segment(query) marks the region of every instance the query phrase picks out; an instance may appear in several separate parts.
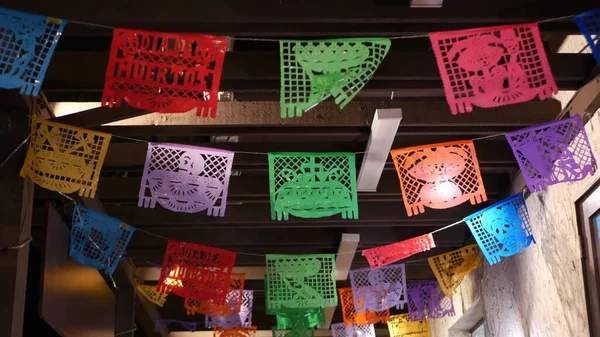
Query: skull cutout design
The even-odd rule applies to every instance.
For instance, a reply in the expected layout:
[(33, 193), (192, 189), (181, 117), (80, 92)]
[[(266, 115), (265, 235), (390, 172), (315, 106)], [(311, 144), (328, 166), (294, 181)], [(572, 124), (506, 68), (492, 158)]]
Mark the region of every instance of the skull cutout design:
[(405, 205), (409, 216), (425, 212), (424, 206), (436, 209), (444, 209), (456, 206), (469, 200), (473, 204), (480, 203), (487, 200), (474, 148), (473, 141), (459, 141), (392, 150), (391, 154), (399, 177)]
[(530, 226), (528, 212), (522, 194), (520, 193), (495, 204), (464, 219), (471, 231), (490, 265), (497, 263), (503, 258), (514, 255), (528, 247), (532, 242), (535, 243)]

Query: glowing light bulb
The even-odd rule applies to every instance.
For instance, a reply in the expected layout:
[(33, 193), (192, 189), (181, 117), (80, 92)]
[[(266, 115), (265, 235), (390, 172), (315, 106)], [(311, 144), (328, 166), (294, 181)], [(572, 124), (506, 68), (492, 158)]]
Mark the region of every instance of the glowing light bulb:
[(169, 272), (169, 277), (166, 278), (163, 282), (164, 285), (175, 287), (183, 287), (183, 284), (181, 280), (177, 279), (177, 278), (179, 274), (179, 268), (178, 266)]

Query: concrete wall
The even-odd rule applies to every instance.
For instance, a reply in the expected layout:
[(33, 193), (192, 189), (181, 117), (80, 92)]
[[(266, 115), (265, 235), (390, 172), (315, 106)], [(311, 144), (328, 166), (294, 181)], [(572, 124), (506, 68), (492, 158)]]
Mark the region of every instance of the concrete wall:
[[(535, 193), (528, 197), (527, 204), (531, 217), (532, 227), (537, 244), (532, 245), (523, 252), (491, 267), (486, 265), (462, 284), (459, 293), (453, 297), (458, 316), (452, 318), (433, 320), (432, 324), (435, 337), (455, 337), (448, 333), (448, 328), (455, 322), (474, 300), (480, 294), (484, 309), (486, 337), (578, 337), (589, 336), (581, 262), (580, 258), (581, 254), (576, 222), (575, 201), (590, 188), (592, 184), (600, 178), (600, 170), (595, 175), (582, 181), (551, 186), (545, 191)], [(586, 127), (596, 158), (600, 161), (600, 114), (596, 113)]]

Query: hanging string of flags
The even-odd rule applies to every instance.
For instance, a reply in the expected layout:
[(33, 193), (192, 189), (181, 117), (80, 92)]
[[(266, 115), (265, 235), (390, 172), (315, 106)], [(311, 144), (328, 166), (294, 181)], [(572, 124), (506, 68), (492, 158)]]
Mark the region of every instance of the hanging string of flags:
[[(329, 97), (342, 109), (352, 100), (371, 78), (389, 51), (392, 39), (429, 37), (436, 58), (447, 101), (453, 114), (471, 112), (473, 106), (488, 108), (525, 102), (537, 98), (542, 100), (552, 97), (558, 90), (545, 52), (537, 23), (520, 24), (431, 33), (427, 35), (319, 40), (236, 39), (280, 42), (281, 75), (280, 102), (282, 118), (302, 117), (304, 113)], [(218, 95), (228, 38), (213, 35), (169, 33), (106, 27), (114, 31), (104, 85), (102, 106), (117, 107), (124, 101), (132, 107), (162, 113), (183, 113), (195, 109), (198, 116), (216, 118)], [(22, 94), (37, 95), (42, 85), (45, 73), (57, 44), (68, 21), (64, 20), (0, 8), (0, 26), (6, 38), (0, 41), (2, 60), (6, 65), (0, 81), (0, 88), (19, 89)], [(600, 8), (578, 14), (543, 21), (545, 22), (573, 17), (587, 41), (599, 64)], [(82, 22), (71, 23), (100, 26)]]
[[(324, 308), (341, 305), (345, 327), (349, 329), (365, 329), (379, 322), (387, 322), (390, 329), (408, 329), (429, 337), (427, 320), (453, 315), (452, 295), (465, 276), (480, 266), (483, 256), (492, 265), (525, 249), (535, 241), (523, 195), (519, 193), (430, 233), (385, 246), (361, 250), (370, 267), (350, 271), (351, 287), (335, 289), (335, 254), (307, 255), (262, 255), (266, 260), (265, 290), (268, 314), (276, 316), (278, 323), (273, 335), (308, 334), (324, 322)], [(184, 308), (189, 315), (204, 314), (206, 327), (225, 334), (252, 334), (252, 293), (244, 289), (245, 274), (233, 273), (236, 256), (244, 254), (198, 244), (174, 240), (134, 227), (119, 220), (76, 204), (73, 212), (70, 255), (78, 262), (112, 275), (132, 236), (138, 231), (168, 240), (158, 285), (145, 285), (139, 275), (134, 276), (139, 294), (161, 307), (170, 293), (184, 298)], [(147, 156), (140, 188), (138, 206), (142, 208), (161, 206), (173, 212), (199, 213), (206, 211), (207, 216), (226, 216), (226, 198), (235, 152), (189, 145), (148, 142)], [(289, 217), (318, 218), (338, 215), (346, 219), (358, 219), (355, 153), (268, 153), (271, 214), (272, 220), (287, 221)], [(447, 209), (468, 201), (475, 205), (487, 199), (481, 178), (474, 142), (470, 140), (390, 150), (397, 171), (407, 215), (418, 216), (427, 208)], [(21, 175), (30, 178), (39, 186), (61, 193), (78, 193), (84, 196), (94, 196), (111, 135), (49, 121), (32, 116), (30, 141)], [(580, 115), (527, 128), (506, 135), (533, 191), (537, 191), (553, 184), (579, 180), (595, 173), (597, 166)], [(454, 251), (427, 258), (437, 280), (420, 284), (406, 282), (405, 265), (402, 260), (435, 247), (434, 234), (463, 222), (467, 224), (477, 243)], [(410, 314), (400, 317), (390, 315), (390, 308), (404, 308), (406, 304)], [(157, 321), (157, 326), (176, 323), (196, 329), (189, 321)]]
[[(342, 337), (359, 332), (374, 337), (373, 323), (387, 322), (391, 336), (431, 336), (429, 320), (454, 315), (452, 296), (465, 276), (480, 266), (484, 256), (490, 266), (525, 249), (535, 242), (523, 194), (517, 194), (431, 233), (381, 247), (361, 250), (370, 267), (350, 271), (351, 287), (336, 289), (334, 254), (298, 255), (251, 254), (266, 258), (265, 292), (267, 314), (277, 316), (273, 337), (314, 336), (314, 328), (325, 323), (324, 308), (341, 305), (344, 323), (332, 324), (332, 335)], [(253, 337), (257, 329), (252, 324), (253, 291), (244, 290), (245, 274), (233, 273), (236, 256), (245, 254), (162, 237), (76, 204), (73, 211), (70, 256), (80, 263), (112, 275), (133, 235), (142, 232), (168, 240), (157, 286), (146, 285), (138, 274), (133, 276), (140, 294), (161, 307), (171, 293), (184, 298), (187, 315), (205, 314), (205, 328), (215, 329), (215, 337)], [(198, 116), (214, 118), (227, 39), (199, 34), (180, 34), (114, 29), (102, 105), (112, 107), (122, 104), (163, 113), (181, 113), (195, 109)], [(541, 41), (536, 23), (429, 34), (452, 114), (470, 112), (473, 106), (492, 107), (551, 97), (557, 90)], [(330, 96), (343, 109), (365, 85), (385, 57), (394, 38), (373, 38), (306, 41), (279, 40), (281, 57), (281, 118), (298, 117)], [(137, 205), (141, 208), (153, 208), (157, 205), (173, 212), (195, 213), (206, 212), (207, 216), (226, 217), (227, 196), (235, 152), (218, 149), (167, 143), (149, 143)], [(314, 218), (337, 216), (352, 220), (360, 218), (357, 194), (355, 153), (268, 153), (271, 219), (285, 222), (289, 217)], [(468, 202), (474, 205), (488, 200), (480, 172), (474, 140), (466, 140), (391, 150), (407, 215), (416, 217), (429, 209), (447, 209)], [(29, 178), (39, 186), (60, 193), (94, 197), (112, 135), (32, 117), (31, 132), (26, 158), (20, 176)], [(529, 127), (505, 135), (532, 193), (554, 184), (580, 180), (595, 173), (597, 166), (580, 115), (561, 120)], [(0, 8), (0, 31), (9, 38), (0, 41), (2, 59), (7, 59), (0, 87), (38, 95), (50, 60), (67, 21)], [(478, 243), (427, 259), (437, 280), (407, 284), (404, 259), (435, 247), (434, 233), (465, 222)], [(600, 8), (574, 16), (600, 64), (600, 52), (597, 47), (600, 18)], [(155, 322), (158, 329), (174, 323), (195, 331), (198, 323), (166, 319)], [(408, 306), (408, 314), (390, 316), (390, 309)]]

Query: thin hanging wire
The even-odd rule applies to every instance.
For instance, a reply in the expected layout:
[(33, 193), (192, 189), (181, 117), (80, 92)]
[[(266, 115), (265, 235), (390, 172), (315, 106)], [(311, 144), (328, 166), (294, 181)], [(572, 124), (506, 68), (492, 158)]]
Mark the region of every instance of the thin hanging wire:
[[(497, 133), (499, 134), (495, 134), (484, 136), (473, 138), (470, 140), (475, 141), (476, 141), (488, 139), (497, 137), (504, 136), (507, 134), (505, 133)], [(112, 137), (117, 138), (133, 141), (145, 143), (150, 143), (152, 142), (146, 140), (129, 137), (116, 135), (111, 135)], [(240, 154), (261, 155), (267, 155), (270, 153), (266, 152), (262, 152), (242, 151), (235, 150), (231, 152)], [(359, 151), (357, 152), (353, 152), (351, 153), (358, 154), (364, 154), (367, 152), (365, 151)]]
[[(268, 38), (239, 37), (232, 37), (233, 40), (245, 41), (264, 42), (278, 42), (282, 39)], [(114, 27), (106, 25), (92, 23), (83, 21), (72, 20), (66, 19), (71, 24), (75, 24), (94, 27), (99, 28), (110, 29), (114, 29)], [(409, 35), (393, 36), (387, 38), (391, 40), (411, 39), (424, 38), (428, 38), (430, 34), (419, 34), (415, 35)], [(576, 13), (578, 14), (574, 14), (558, 17), (541, 20), (536, 21), (535, 23), (544, 23), (557, 21), (572, 18), (580, 13)]]

